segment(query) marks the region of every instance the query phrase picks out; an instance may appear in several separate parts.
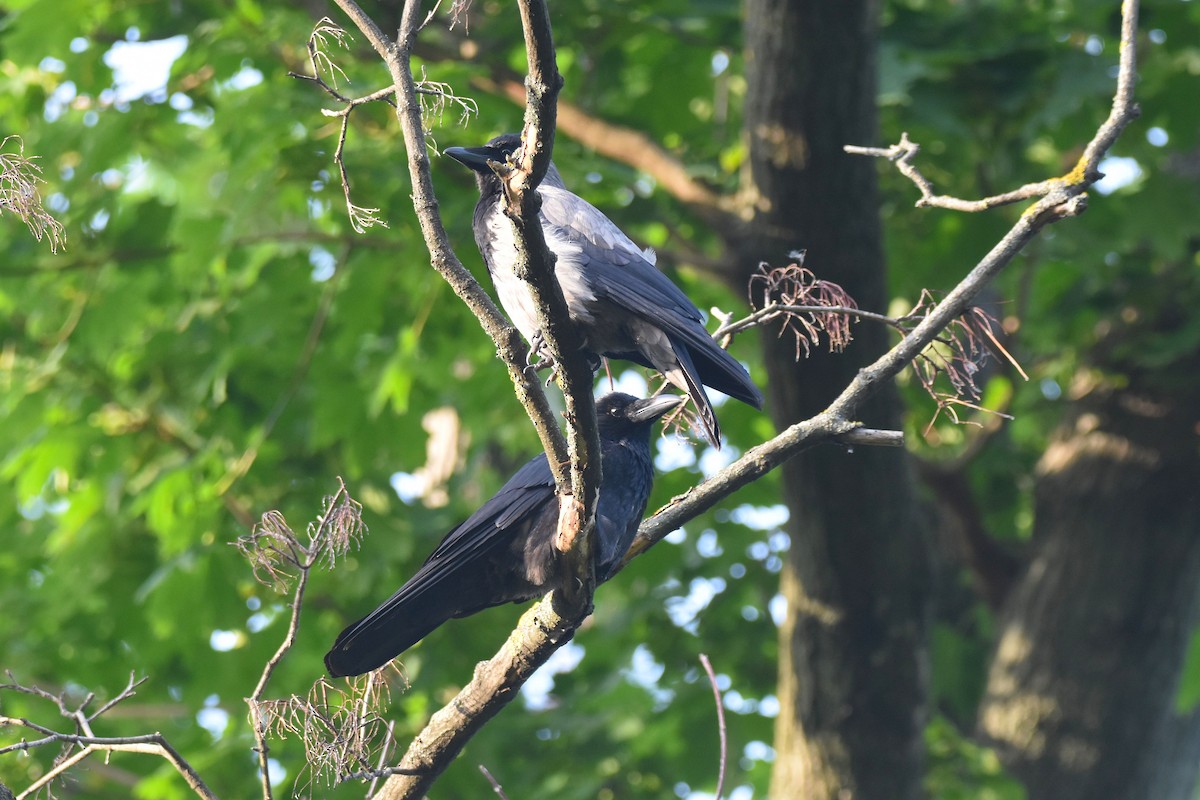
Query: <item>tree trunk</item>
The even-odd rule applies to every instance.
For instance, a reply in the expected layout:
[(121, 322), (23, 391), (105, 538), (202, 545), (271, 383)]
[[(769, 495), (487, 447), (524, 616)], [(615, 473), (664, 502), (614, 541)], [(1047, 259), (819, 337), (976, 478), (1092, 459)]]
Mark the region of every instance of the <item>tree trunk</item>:
[(1013, 774), (1026, 783), (1029, 799), (1184, 800), (1194, 798), (1200, 760), (1200, 713), (1177, 713), (1175, 705), (1188, 644), (1200, 618), (1200, 460), (1197, 444), (1197, 410), (1200, 406), (1196, 356), (1189, 365), (1176, 365), (1157, 374), (1176, 384), (1164, 392), (1135, 377), (1129, 388), (1095, 388), (1074, 407), (1071, 418), (1040, 461), (1035, 502), (1037, 554), (1007, 603), (979, 724)]
[[(779, 798), (915, 798), (920, 796), (924, 725), (927, 699), (928, 551), (918, 516), (908, 460), (902, 449), (862, 448), (853, 452), (831, 447), (801, 455), (782, 469), (793, 542), (780, 584), (789, 612), (780, 632), (779, 701), (771, 796)], [(766, 257), (775, 267), (787, 263), (789, 250), (807, 249), (808, 265), (822, 277), (842, 284), (865, 309), (884, 310), (886, 290), (874, 162), (843, 154), (844, 143), (875, 143), (877, 3), (863, 0), (827, 1), (748, 0), (746, 10), (747, 95), (745, 121), (750, 167), (742, 185), (749, 223), (731, 248), (748, 270)], [(863, 323), (855, 326), (856, 342), (845, 355), (817, 354), (797, 365), (792, 339), (763, 336), (772, 414), (780, 428), (820, 411), (863, 365), (887, 347), (887, 332)], [(901, 409), (896, 392), (883, 391), (861, 416), (871, 426), (900, 428)]]

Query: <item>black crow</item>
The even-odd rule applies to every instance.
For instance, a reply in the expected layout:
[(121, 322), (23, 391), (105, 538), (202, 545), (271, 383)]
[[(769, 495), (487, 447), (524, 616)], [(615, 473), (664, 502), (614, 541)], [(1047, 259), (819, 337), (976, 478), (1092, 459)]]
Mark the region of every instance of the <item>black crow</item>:
[[(324, 661), (332, 677), (361, 674), (382, 666), (451, 618), (467, 616), (493, 606), (532, 599), (561, 586), (565, 576), (560, 553), (553, 547), (559, 512), (553, 476), (544, 453), (527, 462), (485, 505), (447, 535), (414, 576), (381, 606), (340, 633)], [(640, 400), (625, 394), (612, 393), (597, 401), (596, 410), (601, 445), (602, 475), (595, 530), (594, 550), (596, 579), (601, 582), (610, 578), (632, 542), (646, 506), (652, 482), (652, 462), (648, 438), (653, 422), (684, 399), (670, 394)]]
[[(764, 399), (743, 366), (719, 346), (705, 330), (703, 313), (656, 267), (654, 251), (639, 249), (613, 222), (591, 204), (567, 190), (557, 169), (552, 164), (538, 189), (542, 200), (540, 220), (548, 247), (556, 256), (555, 272), (574, 322), (581, 327), (587, 349), (593, 354), (630, 361), (659, 371), (670, 383), (687, 393), (697, 407), (707, 440), (720, 448), (720, 427), (702, 386), (709, 386), (760, 409)], [(532, 344), (538, 340), (536, 314), (526, 285), (514, 276), (515, 247), (513, 226), (502, 210), (502, 184), (488, 162), (504, 163), (522, 144), (517, 134), (498, 136), (481, 148), (446, 148), (445, 154), (474, 170), (481, 196), (474, 213), (473, 231), (500, 301), (517, 328)]]

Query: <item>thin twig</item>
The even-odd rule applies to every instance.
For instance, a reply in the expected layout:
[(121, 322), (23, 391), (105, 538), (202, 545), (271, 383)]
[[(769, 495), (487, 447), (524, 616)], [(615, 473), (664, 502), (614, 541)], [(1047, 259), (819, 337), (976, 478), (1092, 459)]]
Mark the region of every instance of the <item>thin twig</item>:
[(484, 765), (480, 764), (478, 768), (488, 781), (497, 795), (503, 800), (508, 800), (507, 796), (503, 790), (501, 785)]
[(768, 323), (782, 316), (798, 314), (840, 314), (878, 322), (904, 332), (902, 321), (885, 315), (848, 306), (795, 305), (773, 302), (739, 319), (724, 322), (711, 334), (714, 339), (720, 340)]
[(860, 428), (855, 428), (845, 433), (832, 438), (834, 442), (852, 446), (860, 445), (864, 446), (905, 447), (904, 432), (895, 430)]
[(917, 186), (923, 196), (914, 204), (918, 207), (937, 207), (971, 213), (984, 211), (1001, 206), (1045, 196), (1058, 185), (1057, 179), (1028, 184), (1010, 192), (977, 200), (966, 200), (949, 196), (939, 195), (935, 192), (932, 184), (912, 162), (920, 151), (920, 145), (910, 140), (904, 131), (899, 142), (887, 148), (879, 148), (845, 145), (843, 149), (849, 154), (885, 158), (893, 162), (899, 171)]
[(135, 673), (131, 672), (129, 680), (126, 687), (117, 695), (104, 704), (96, 711), (89, 715), (88, 720), (89, 722), (93, 721), (121, 702), (135, 695), (136, 689), (148, 680), (148, 676), (136, 680)]
[(102, 738), (80, 737), (69, 737), (73, 743), (86, 745), (83, 749), (60, 762), (16, 798), (20, 800), (30, 797), (69, 768), (96, 752), (133, 752), (160, 756), (170, 762), (196, 795), (207, 800), (217, 800), (216, 795), (210, 790), (191, 765), (160, 734), (156, 733), (142, 737)]
[[(388, 761), (392, 747), (395, 742), (394, 734), (395, 724), (395, 720), (389, 720), (385, 730), (384, 741), (380, 751), (379, 757), (376, 769), (381, 770), (385, 769), (384, 765)], [(368, 788), (367, 797), (369, 798), (374, 794), (379, 778), (386, 776), (380, 775), (372, 779)]]
[(699, 658), (709, 679), (713, 692), (717, 712), (720, 747), (720, 755), (718, 781), (714, 795), (715, 800), (720, 800), (722, 795), (726, 771), (727, 757), (727, 732), (722, 698), (716, 675), (706, 654), (700, 653)]
[[(197, 795), (208, 800), (216, 800), (215, 796), (188, 762), (158, 733), (124, 737), (102, 737), (58, 732), (25, 719), (0, 716), (0, 727), (21, 727), (45, 734), (44, 738), (33, 741), (25, 741), (0, 749), (0, 754), (15, 751), (25, 751), (47, 744), (57, 742), (73, 746), (82, 746), (82, 750), (69, 754), (18, 796), (18, 800), (30, 797), (74, 765), (96, 752), (136, 752), (162, 756), (170, 762)], [(34, 687), (7, 685), (0, 688), (25, 692), (55, 701), (57, 697)], [(114, 703), (110, 702), (103, 711), (110, 709)], [(73, 713), (67, 713), (68, 718), (74, 717)], [(95, 719), (101, 711), (89, 718)]]

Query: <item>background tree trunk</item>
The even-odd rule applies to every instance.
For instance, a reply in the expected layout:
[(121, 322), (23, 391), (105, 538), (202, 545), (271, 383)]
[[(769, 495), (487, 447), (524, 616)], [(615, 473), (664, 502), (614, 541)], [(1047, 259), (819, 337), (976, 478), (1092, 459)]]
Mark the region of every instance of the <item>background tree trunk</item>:
[[(779, 697), (772, 796), (780, 798), (911, 798), (919, 796), (927, 698), (928, 554), (917, 512), (908, 460), (904, 451), (870, 448), (852, 452), (828, 448), (798, 457), (782, 470), (792, 543), (780, 584), (789, 612), (780, 632)], [(877, 3), (860, 1), (839, 3), (749, 0), (746, 7), (747, 96), (745, 122), (751, 164), (742, 189), (750, 222), (732, 248), (746, 272), (738, 277), (742, 286), (763, 254), (770, 254), (774, 267), (787, 263), (789, 251), (803, 248), (820, 276), (842, 284), (864, 309), (883, 310), (887, 302), (876, 184), (876, 163), (842, 153), (843, 144), (875, 142)], [(818, 412), (857, 371), (887, 346), (885, 330), (858, 324), (854, 346), (844, 355), (817, 354), (797, 365), (792, 339), (763, 336), (770, 387), (770, 411), (780, 428)], [(875, 427), (898, 428), (902, 421), (897, 393), (882, 392), (862, 417)]]
[(1197, 447), (1198, 359), (1193, 353), (1190, 364), (1178, 364), (1153, 376), (1132, 377), (1128, 388), (1094, 387), (1083, 397), (1040, 462), (1036, 494), (1035, 538), (1040, 548), (1008, 602), (980, 716), (980, 726), (1013, 774), (1026, 784), (1030, 800), (1088, 798), (1183, 800), (1193, 798), (1200, 764), (1200, 714), (1175, 710), (1188, 644), (1200, 616), (1200, 458)]

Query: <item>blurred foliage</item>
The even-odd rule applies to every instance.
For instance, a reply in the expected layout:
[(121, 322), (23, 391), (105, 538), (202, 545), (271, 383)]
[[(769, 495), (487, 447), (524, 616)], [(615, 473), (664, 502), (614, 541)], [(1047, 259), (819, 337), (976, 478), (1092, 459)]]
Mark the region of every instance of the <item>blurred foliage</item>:
[[(302, 525), (343, 476), (374, 535), (335, 572), (315, 579), (299, 644), (277, 675), (270, 694), (302, 693), (321, 672), (321, 655), (343, 624), (383, 600), (447, 530), (489, 495), (537, 444), (486, 336), (431, 269), (413, 217), (397, 126), (385, 105), (356, 112), (346, 150), (357, 205), (381, 208), (388, 227), (352, 233), (331, 157), (338, 126), (320, 113), (331, 101), (287, 71), (308, 71), (304, 42), (325, 8), (237, 2), (144, 3), (16, 0), (0, 25), (0, 135), (20, 134), (45, 171), (44, 199), (67, 228), (67, 251), (54, 256), (12, 219), (0, 227), (0, 433), (0, 653), (17, 680), (56, 691), (115, 693), (133, 672), (151, 677), (130, 703), (95, 726), (102, 736), (161, 730), (223, 797), (250, 797), (255, 767), (243, 700), (285, 631), (284, 600), (258, 585), (230, 543), (269, 508)], [(710, 654), (726, 697), (733, 797), (766, 792), (774, 711), (776, 576), (787, 544), (774, 476), (692, 523), (599, 590), (596, 615), (577, 636), (562, 671), (480, 733), (438, 786), (444, 796), (479, 796), (490, 791), (475, 765), (485, 764), (511, 797), (651, 798), (714, 789), (717, 763), (716, 712), (697, 654)], [(1165, 364), (1200, 340), (1195, 316), (1152, 325), (1165, 293), (1196, 302), (1199, 5), (1178, 0), (1151, 0), (1143, 9), (1142, 116), (1114, 152), (1137, 163), (1140, 176), (1035, 243), (994, 288), (990, 300), (1031, 383), (996, 366), (987, 393), (1014, 415), (969, 473), (990, 531), (1017, 544), (1029, 535), (1031, 470), (1100, 329), (1131, 316), (1149, 322), (1123, 344), (1136, 362)], [(906, 131), (925, 148), (918, 163), (941, 191), (975, 197), (1067, 171), (1109, 107), (1118, 22), (1116, 2), (891, 0), (881, 33), (882, 145)], [(725, 2), (584, 2), (553, 7), (565, 98), (597, 116), (646, 131), (716, 186), (733, 189), (741, 166), (740, 107), (745, 91), (738, 5)], [(429, 118), (438, 145), (475, 144), (519, 125), (521, 109), (477, 89), (472, 80), (524, 69), (518, 21), (508, 3), (476, 0), (465, 26), (430, 25), (418, 54), (427, 75), (477, 99), (480, 113), (463, 129), (453, 111)], [(974, 215), (912, 208), (915, 188), (881, 164), (894, 295), (912, 304), (922, 288), (946, 291), (991, 245), (1021, 209)], [(681, 241), (708, 250), (713, 234), (627, 166), (604, 161), (562, 137), (555, 156), (575, 187), (673, 264)], [(512, 607), (445, 625), (403, 660), (412, 688), (396, 697), (397, 736), (404, 742), (498, 645), (520, 610)], [(989, 617), (951, 566), (935, 635), (933, 673), (939, 710), (969, 727), (989, 649)], [(1019, 797), (989, 757), (940, 720), (929, 727), (930, 793), (940, 797)], [(731, 403), (719, 409), (730, 443), (721, 453), (667, 441), (653, 503), (664, 501), (771, 432), (766, 417)], [(431, 508), (391, 484), (425, 463), (424, 415), (450, 405), (463, 421), (462, 457), (445, 506)], [(152, 758), (116, 756), (112, 771), (75, 769), (76, 791), (91, 797), (188, 797), (182, 782)], [(466, 171), (434, 159), (441, 209), (464, 263), (484, 276), (469, 230), (475, 191)], [(931, 420), (932, 403), (908, 385), (914, 447), (928, 459), (955, 456), (978, 429)], [(359, 36), (335, 56), (360, 95), (385, 85), (386, 73)], [(359, 796), (361, 787), (308, 787), (295, 741), (274, 744), (285, 785), (334, 797)], [(673, 275), (702, 307), (741, 308), (743, 303), (683, 263)], [(20, 788), (47, 767), (50, 751), (0, 760), (0, 780)], [(4, 714), (51, 719), (44, 702), (4, 695)], [(165, 88), (147, 59), (174, 46)], [(734, 346), (761, 380), (751, 336)], [(370, 13), (394, 31), (396, 3)], [(1193, 659), (1188, 703), (1194, 703), (1200, 659)]]

